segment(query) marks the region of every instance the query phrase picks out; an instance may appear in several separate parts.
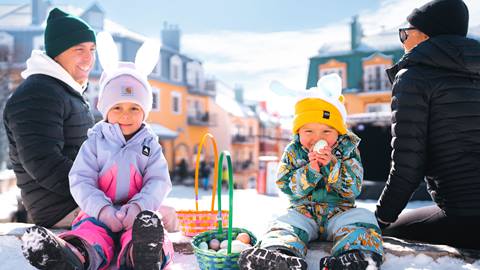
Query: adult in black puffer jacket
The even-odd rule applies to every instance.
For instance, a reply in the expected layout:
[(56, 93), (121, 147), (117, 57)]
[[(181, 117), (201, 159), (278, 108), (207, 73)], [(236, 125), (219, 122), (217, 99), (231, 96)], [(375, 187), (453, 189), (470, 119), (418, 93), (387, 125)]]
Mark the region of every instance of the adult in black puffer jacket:
[[(428, 3), (419, 9), (414, 10), (408, 18), (412, 29), (401, 30), (401, 39), (407, 52), (401, 60), (387, 72), (393, 82), (392, 105), (392, 166), (388, 180), (378, 203), (376, 213), (380, 225), (385, 228), (384, 234), (410, 239), (467, 248), (478, 248), (471, 239), (479, 238), (480, 214), (480, 42), (465, 37), (468, 29), (468, 9), (461, 0), (438, 0)], [(425, 177), (428, 189), (436, 205), (417, 209), (399, 215), (406, 205), (412, 194)], [(443, 19), (448, 25), (439, 24)]]
[(95, 61), (95, 32), (84, 22), (57, 9), (53, 9), (49, 14), (45, 36), (46, 53), (39, 51), (33, 51), (31, 56), (27, 61), (27, 69), (21, 73), (25, 79), (8, 100), (4, 112), (4, 121), (9, 144), (10, 158), (24, 204), (30, 216), (36, 224), (48, 227), (70, 227), (77, 205), (70, 194), (68, 174), (79, 149), (86, 138), (87, 130), (94, 125), (93, 117), (89, 110), (89, 106), (82, 96), (87, 84), (88, 75)]

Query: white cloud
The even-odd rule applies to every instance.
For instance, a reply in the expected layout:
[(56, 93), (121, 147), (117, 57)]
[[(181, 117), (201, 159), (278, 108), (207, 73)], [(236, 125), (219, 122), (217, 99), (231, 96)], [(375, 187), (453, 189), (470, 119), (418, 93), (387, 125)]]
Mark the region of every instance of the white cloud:
[[(348, 44), (350, 40), (349, 23), (352, 18), (345, 18), (320, 28), (300, 31), (258, 33), (254, 32), (231, 32), (225, 31), (200, 34), (184, 34), (182, 41), (182, 46), (187, 54), (193, 55), (203, 61), (206, 72), (232, 85), (237, 83), (244, 86), (246, 99), (267, 100), (269, 108), (284, 114), (293, 112), (293, 105), (291, 99), (285, 98), (279, 98), (269, 90), (271, 80), (279, 80), (287, 87), (295, 89), (305, 89), (309, 62), (309, 57), (316, 55), (322, 44), (327, 44), (343, 42)], [(365, 10), (360, 12), (360, 21), (366, 34), (373, 34), (383, 29), (395, 29), (404, 24), (406, 16), (416, 7), (428, 2), (428, 0), (383, 0), (379, 8), (375, 10)], [(480, 0), (465, 0), (470, 9), (470, 25), (480, 25)]]

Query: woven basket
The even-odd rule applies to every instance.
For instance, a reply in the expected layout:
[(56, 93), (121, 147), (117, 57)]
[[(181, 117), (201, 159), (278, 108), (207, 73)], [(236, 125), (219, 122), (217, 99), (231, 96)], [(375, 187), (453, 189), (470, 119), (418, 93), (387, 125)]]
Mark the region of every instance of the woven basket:
[[(211, 133), (206, 133), (201, 140), (196, 157), (195, 172), (195, 210), (179, 210), (177, 213), (180, 225), (180, 229), (184, 235), (191, 237), (196, 235), (199, 233), (217, 228), (218, 222), (218, 218), (220, 218), (222, 226), (227, 226), (228, 218), (229, 214), (228, 211), (222, 211), (220, 216), (218, 211), (214, 210), (214, 205), (217, 186), (217, 180), (222, 178), (216, 173), (218, 170), (218, 154), (216, 141)], [(198, 201), (198, 181), (199, 175), (200, 155), (202, 151), (202, 148), (208, 138), (211, 140), (213, 148), (214, 156), (214, 178), (212, 189), (212, 198), (210, 210), (199, 210)]]
[[(252, 246), (256, 245), (257, 239), (253, 233), (243, 228), (232, 228), (233, 190), (233, 183), (232, 164), (230, 155), (227, 151), (223, 151), (220, 156), (219, 163), (219, 170), (221, 170), (223, 157), (225, 156), (227, 160), (229, 180), (229, 208), (228, 229), (218, 225), (218, 229), (210, 230), (199, 234), (193, 237), (192, 242), (193, 249), (197, 259), (200, 269), (206, 270), (221, 269), (225, 270), (234, 269), (239, 269), (238, 260), (241, 253), (232, 253), (231, 251), (232, 239), (235, 239), (239, 233), (244, 232), (250, 236)], [(218, 253), (214, 251), (200, 249), (198, 245), (202, 242), (208, 242), (216, 237), (219, 241), (228, 240), (227, 254)], [(221, 210), (221, 193), (219, 189), (218, 194), (218, 209)]]

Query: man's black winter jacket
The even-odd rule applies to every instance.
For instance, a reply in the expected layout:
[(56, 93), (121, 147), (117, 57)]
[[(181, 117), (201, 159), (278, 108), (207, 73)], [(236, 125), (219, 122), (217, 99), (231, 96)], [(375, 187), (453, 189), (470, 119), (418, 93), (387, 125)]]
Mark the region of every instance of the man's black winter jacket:
[(393, 82), (392, 103), (392, 166), (387, 184), (380, 198), (376, 214), (383, 221), (394, 222), (421, 181), (425, 178), (430, 194), (439, 207), (443, 209), (448, 216), (480, 216), (480, 43), (472, 39), (456, 36), (438, 36), (421, 43), (406, 55), (393, 67), (386, 72)]
[(36, 74), (28, 77), (17, 89), (8, 100), (4, 112), (4, 120), (10, 148), (10, 159), (17, 178), (17, 184), (21, 191), (22, 198), (26, 208), (35, 223), (44, 226), (50, 227), (59, 221), (77, 206), (70, 193), (68, 178), (68, 174), (81, 145), (87, 137), (87, 130), (94, 125), (93, 117), (89, 110), (89, 105), (79, 93), (60, 80), (46, 75)]

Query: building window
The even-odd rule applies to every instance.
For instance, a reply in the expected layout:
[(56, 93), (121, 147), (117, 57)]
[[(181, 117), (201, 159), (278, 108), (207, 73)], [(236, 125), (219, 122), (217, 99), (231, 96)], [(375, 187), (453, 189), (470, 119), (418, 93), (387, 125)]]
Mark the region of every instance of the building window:
[(152, 88), (152, 93), (153, 97), (152, 98), (152, 111), (160, 111), (160, 89), (156, 88)]
[(334, 73), (338, 74), (342, 80), (342, 88), (346, 88), (347, 86), (347, 63), (338, 61), (334, 59), (331, 59), (325, 63), (319, 65), (318, 68), (318, 77), (319, 79), (323, 76)]
[(187, 78), (187, 83), (192, 86), (202, 89), (203, 87), (204, 82), (204, 78), (202, 66), (198, 62), (192, 61), (193, 62), (188, 62), (186, 66)]
[(346, 84), (345, 82), (346, 80), (344, 68), (331, 68), (327, 69), (321, 69), (319, 72), (319, 78), (320, 78), (326, 75), (333, 74), (335, 73), (339, 75), (342, 80), (342, 86), (344, 89)]
[(171, 100), (172, 108), (171, 106), (172, 112), (172, 113), (176, 114), (180, 114), (181, 112), (181, 94), (178, 92), (172, 92), (171, 95)]
[(170, 79), (176, 82), (182, 82), (182, 62), (181, 58), (177, 55), (175, 55), (170, 58)]
[(391, 86), (389, 80), (385, 71), (388, 67), (386, 66), (388, 65), (381, 64), (377, 65), (369, 65), (364, 67), (364, 74), (363, 78), (364, 82), (364, 91), (384, 91), (390, 89)]
[(389, 112), (391, 111), (391, 107), (389, 103), (374, 103), (370, 104), (367, 104), (366, 108), (366, 112), (370, 113), (383, 112)]

